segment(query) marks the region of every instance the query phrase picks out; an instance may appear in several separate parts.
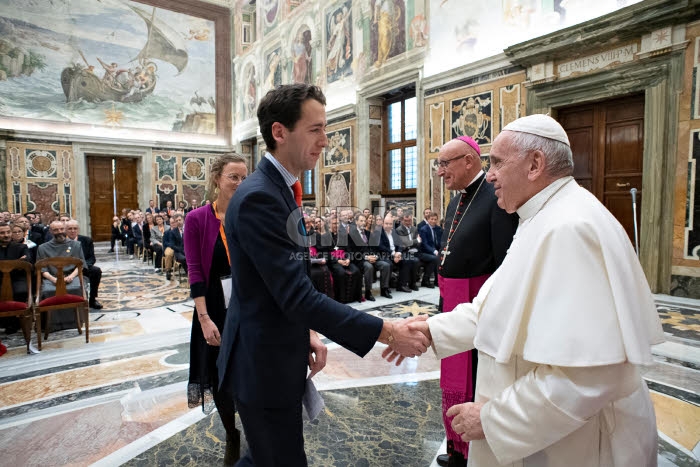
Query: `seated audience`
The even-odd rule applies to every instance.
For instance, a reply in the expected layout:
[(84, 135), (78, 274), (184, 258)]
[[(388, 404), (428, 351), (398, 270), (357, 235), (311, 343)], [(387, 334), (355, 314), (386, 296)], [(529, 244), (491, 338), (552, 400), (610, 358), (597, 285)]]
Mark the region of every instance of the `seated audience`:
[(172, 201), (168, 200), (167, 199), (165, 207), (161, 209), (161, 212), (163, 212), (168, 215), (168, 217), (172, 216), (172, 213), (173, 215), (175, 211), (172, 204)]
[(164, 216), (158, 214), (155, 218), (155, 226), (150, 231), (150, 247), (154, 253), (155, 257), (154, 262), (155, 272), (161, 272), (164, 251), (163, 242), (164, 233), (169, 230), (169, 226), (165, 225)]
[[(0, 225), (0, 260), (27, 260), (27, 246), (20, 243), (16, 243), (12, 241), (11, 228), (8, 222), (2, 222)], [(27, 284), (25, 271), (18, 271), (11, 272), (10, 280), (12, 284), (13, 300), (20, 302), (26, 302), (28, 295), (28, 288), (31, 284)], [(14, 334), (20, 327), (20, 322), (18, 317), (8, 317), (6, 318), (0, 318), (0, 327), (4, 328), (6, 334)], [(0, 273), (0, 288), (2, 285), (3, 277)]]
[(160, 208), (156, 207), (154, 200), (149, 200), (149, 206), (146, 210), (145, 212), (148, 213), (152, 214), (156, 214), (160, 212)]
[[(410, 272), (413, 266), (410, 262), (405, 261), (401, 252), (397, 250), (393, 235), (394, 221), (392, 214), (388, 213), (384, 219), (382, 230), (375, 230), (374, 237), (379, 236), (379, 242), (375, 238), (370, 240), (372, 245), (376, 245), (375, 250), (380, 259), (391, 263), (392, 271), (398, 270), (399, 280), (395, 290), (405, 292), (411, 292), (411, 289), (403, 285), (408, 283)], [(382, 295), (388, 298), (392, 298), (387, 288), (386, 294), (382, 290)]]
[(332, 217), (330, 224), (330, 232), (321, 237), (321, 244), (323, 251), (330, 254), (329, 259), (330, 268), (332, 273), (334, 284), (335, 299), (342, 303), (348, 303), (354, 301), (362, 301), (362, 274), (360, 270), (356, 265), (352, 263), (349, 257), (348, 242), (348, 237), (347, 233), (343, 231), (339, 231), (339, 223), (337, 217)]
[(144, 222), (142, 227), (143, 239), (143, 247), (145, 250), (143, 257), (143, 262), (147, 262), (148, 258), (151, 256), (153, 251), (151, 247), (151, 231), (155, 226), (154, 215), (150, 213), (146, 213)]
[(123, 209), (123, 216), (121, 220), (120, 232), (122, 237), (122, 245), (126, 247), (126, 253), (129, 255), (133, 255), (133, 244), (132, 223), (133, 213)]
[[(439, 252), (441, 239), (441, 234), (437, 225), (438, 215), (431, 211), (427, 216), (428, 222), (418, 229), (418, 233), (421, 239), (420, 250), (418, 256), (421, 262), (424, 266), (424, 273), (421, 285), (432, 289), (438, 283), (437, 272), (440, 260)], [(434, 279), (433, 286), (430, 281), (431, 273)]]
[(365, 293), (364, 298), (370, 301), (375, 301), (372, 291), (372, 284), (374, 281), (375, 271), (380, 271), (380, 289), (388, 289), (390, 280), (391, 266), (389, 262), (380, 259), (372, 250), (370, 243), (370, 231), (365, 229), (366, 225), (366, 217), (361, 214), (356, 216), (354, 225), (351, 229), (350, 234), (350, 239), (353, 261), (362, 272), (364, 277)]
[(393, 230), (393, 238), (396, 251), (402, 253), (402, 260), (404, 264), (409, 264), (407, 277), (400, 278), (402, 287), (417, 291), (418, 289), (416, 282), (420, 264), (417, 258), (418, 251), (421, 240), (416, 231), (411, 214), (407, 213), (402, 216), (400, 225)]
[(133, 214), (132, 229), (133, 242), (132, 251), (130, 255), (130, 259), (133, 259), (135, 248), (142, 249), (144, 245), (143, 239), (142, 220), (140, 213), (137, 212)]
[[(50, 229), (53, 236), (51, 240), (39, 246), (37, 253), (37, 260), (58, 257), (70, 257), (79, 258), (83, 264), (83, 270), (87, 267), (80, 242), (67, 239), (65, 225), (59, 221), (53, 221), (50, 225)], [(49, 327), (52, 331), (76, 327), (75, 314), (71, 309), (57, 310), (52, 312)], [(40, 299), (55, 295), (57, 277), (57, 270), (51, 267), (42, 269), (43, 278)], [(80, 281), (77, 277), (80, 271), (71, 265), (64, 268), (67, 294), (83, 295), (80, 285)]]
[(182, 233), (182, 226), (183, 218), (182, 214), (174, 213), (171, 218), (170, 223), (170, 229), (163, 235), (164, 255), (164, 264), (166, 272), (166, 279), (170, 281), (172, 273), (172, 269), (175, 259), (181, 264), (185, 271), (187, 270)]
[(119, 217), (115, 215), (112, 220), (111, 231), (111, 237), (110, 242), (111, 248), (108, 252), (113, 253), (115, 248), (116, 242), (118, 240), (122, 240), (122, 234), (120, 230), (120, 225), (121, 225)]
[(89, 304), (90, 308), (99, 309), (104, 307), (97, 301), (98, 289), (101, 281), (102, 273), (101, 268), (95, 266), (96, 260), (94, 249), (94, 243), (91, 237), (79, 235), (79, 224), (76, 220), (71, 220), (66, 223), (66, 231), (68, 239), (78, 241), (81, 245), (82, 250), (85, 262), (87, 266), (83, 268), (83, 275), (89, 279), (90, 286), (89, 297)]
[(11, 238), (14, 243), (25, 245), (27, 249), (27, 259), (31, 264), (35, 263), (38, 245), (31, 240), (27, 239), (28, 233), (26, 223), (20, 222), (23, 218), (26, 222), (26, 218), (20, 217), (10, 226), (11, 230)]

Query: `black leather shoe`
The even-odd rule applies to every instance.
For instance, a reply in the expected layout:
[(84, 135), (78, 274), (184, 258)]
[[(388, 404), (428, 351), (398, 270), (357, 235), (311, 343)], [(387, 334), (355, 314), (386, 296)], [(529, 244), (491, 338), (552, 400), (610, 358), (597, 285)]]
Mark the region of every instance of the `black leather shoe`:
[(410, 286), (410, 289), (414, 291), (418, 291), (419, 289), (418, 287), (415, 283)]
[(99, 302), (96, 300), (94, 300), (89, 303), (89, 307), (98, 310), (103, 308), (103, 305)]
[(369, 292), (369, 291), (365, 293), (365, 299), (369, 301), (376, 301), (371, 292)]
[(167, 271), (166, 274), (166, 280), (171, 280), (172, 275), (170, 271)]
[(421, 287), (425, 287), (427, 288), (434, 289), (435, 287), (436, 286), (430, 283), (421, 283)]
[(452, 454), (449, 459), (448, 463), (448, 467), (466, 467), (467, 463), (467, 461), (463, 455), (459, 452), (457, 451), (453, 451)]
[(411, 293), (412, 291), (411, 289), (403, 285), (402, 285), (397, 288), (397, 291), (408, 293)]
[(439, 465), (443, 467), (447, 467), (449, 462), (449, 455), (447, 454), (442, 454), (438, 455), (436, 460), (438, 464)]
[(381, 292), (381, 296), (386, 297), (384, 298), (392, 299), (393, 297), (391, 294), (389, 289), (388, 288), (386, 289), (382, 289)]

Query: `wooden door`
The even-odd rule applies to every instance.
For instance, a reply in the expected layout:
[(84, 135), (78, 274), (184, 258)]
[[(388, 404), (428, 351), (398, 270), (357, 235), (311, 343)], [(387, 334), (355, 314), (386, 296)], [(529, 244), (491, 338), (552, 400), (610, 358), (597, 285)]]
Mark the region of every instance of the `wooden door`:
[[(106, 241), (110, 240), (111, 234), (111, 221), (114, 209), (114, 190), (112, 174), (112, 158), (95, 156), (88, 156), (87, 161), (89, 184), (91, 231), (92, 238), (96, 241)], [(87, 232), (83, 228), (82, 233)]]
[(116, 163), (115, 178), (115, 185), (117, 210), (120, 214), (122, 209), (133, 210), (139, 209), (138, 200), (137, 169), (137, 160), (134, 158), (118, 157), (114, 159)]
[(634, 227), (631, 188), (637, 188), (636, 202), (637, 226), (640, 227), (641, 213), (643, 158), (644, 95), (635, 95), (612, 100), (562, 109), (558, 110), (558, 119), (569, 135), (574, 161), (574, 176), (581, 185), (591, 191), (621, 223), (627, 232), (632, 242), (634, 242)]

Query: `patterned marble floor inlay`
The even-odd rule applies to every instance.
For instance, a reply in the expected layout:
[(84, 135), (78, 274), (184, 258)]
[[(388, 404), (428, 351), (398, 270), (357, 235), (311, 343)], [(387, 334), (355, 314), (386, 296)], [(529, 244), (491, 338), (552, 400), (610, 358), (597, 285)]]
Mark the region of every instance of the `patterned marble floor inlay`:
[[(186, 407), (190, 333), (193, 307), (186, 278), (175, 275), (170, 282), (150, 265), (124, 255), (123, 249), (110, 254), (106, 243), (96, 245), (98, 264), (104, 271), (99, 297), (105, 309), (90, 311), (90, 343), (75, 328), (51, 333), (40, 354), (28, 355), (21, 332), (0, 336), (9, 351), (0, 358), (0, 448), (2, 465), (151, 465), (221, 465), (225, 436), (217, 413), (207, 416)], [(317, 421), (305, 422), (306, 448), (311, 466), (430, 466), (444, 438), (441, 417), (439, 379), (440, 361), (432, 354), (406, 360), (397, 368), (380, 358), (384, 345), (378, 344), (362, 359), (326, 338), (329, 365), (314, 379), (327, 404)], [(659, 431), (659, 466), (699, 466), (700, 443), (700, 310), (700, 302), (657, 296), (659, 312), (668, 341), (654, 348), (655, 364), (642, 372), (652, 393)], [(413, 293), (396, 292), (391, 300), (375, 295), (377, 301), (351, 304), (357, 309), (389, 321), (437, 313), (438, 289), (421, 288)]]
[[(321, 391), (326, 407), (316, 420), (304, 422), (305, 447), (310, 466), (387, 466), (422, 467), (430, 465), (444, 437), (442, 423), (441, 400), (437, 380), (397, 384), (327, 391)], [(164, 441), (157, 446), (137, 456), (125, 465), (132, 466), (175, 465), (183, 466), (218, 465), (222, 462), (225, 443), (225, 433), (217, 414), (212, 414), (198, 423)], [(246, 449), (243, 439), (242, 452)]]
[(700, 341), (700, 312), (678, 308), (664, 307), (657, 307), (664, 331), (669, 333), (677, 337), (696, 341)]

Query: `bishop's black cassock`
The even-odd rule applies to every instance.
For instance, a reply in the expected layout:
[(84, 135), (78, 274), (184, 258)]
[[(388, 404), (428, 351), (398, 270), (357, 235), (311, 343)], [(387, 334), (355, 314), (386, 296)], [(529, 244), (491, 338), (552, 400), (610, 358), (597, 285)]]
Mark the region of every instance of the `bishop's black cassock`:
[(508, 214), (498, 206), (493, 185), (484, 180), (485, 174), (483, 174), (458, 195), (451, 200), (446, 211), (444, 231), (441, 240), (441, 255), (447, 246), (448, 238), (452, 235), (449, 244), (449, 254), (439, 269), (439, 274), (446, 278), (470, 278), (493, 273), (502, 262), (510, 245), (518, 223), (518, 214)]

